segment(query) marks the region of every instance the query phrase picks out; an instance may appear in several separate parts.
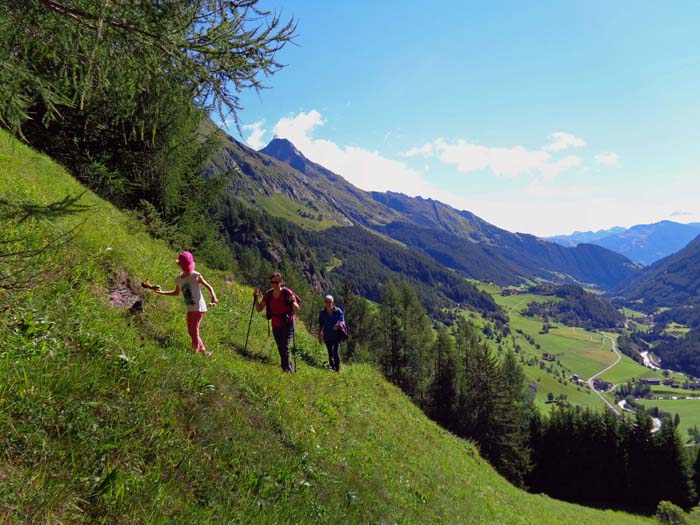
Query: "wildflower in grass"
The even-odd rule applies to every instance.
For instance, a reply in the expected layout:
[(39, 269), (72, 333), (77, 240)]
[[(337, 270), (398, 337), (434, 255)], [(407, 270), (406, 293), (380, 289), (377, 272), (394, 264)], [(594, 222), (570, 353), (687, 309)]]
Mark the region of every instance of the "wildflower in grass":
[(127, 386), (125, 390), (125, 393), (128, 394), (132, 391), (131, 390), (130, 387)]

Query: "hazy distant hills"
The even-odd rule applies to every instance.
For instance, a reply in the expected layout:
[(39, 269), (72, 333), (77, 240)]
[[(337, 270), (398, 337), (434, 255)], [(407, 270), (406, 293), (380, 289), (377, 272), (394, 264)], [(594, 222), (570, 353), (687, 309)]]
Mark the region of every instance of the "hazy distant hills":
[(700, 223), (681, 224), (671, 221), (662, 221), (655, 224), (637, 225), (628, 229), (617, 227), (596, 232), (576, 232), (568, 236), (563, 235), (546, 238), (566, 246), (574, 246), (581, 242), (585, 242), (599, 245), (621, 254), (633, 261), (648, 265), (682, 249), (692, 240), (700, 234)]
[(582, 243), (591, 243), (595, 244), (598, 241), (607, 237), (627, 231), (622, 227), (615, 227), (605, 230), (580, 232), (576, 231), (569, 235), (559, 235), (547, 237), (543, 239), (555, 242), (564, 246), (568, 246), (572, 247)]
[[(286, 219), (308, 230), (323, 231), (334, 228), (333, 237), (342, 239), (334, 227), (361, 226), (374, 231), (382, 238), (397, 241), (466, 277), (508, 285), (540, 280), (580, 283), (607, 289), (615, 288), (638, 271), (637, 267), (626, 258), (607, 249), (589, 244), (569, 247), (539, 239), (531, 235), (507, 232), (466, 211), (460, 211), (437, 201), (395, 193), (366, 192), (355, 187), (342, 177), (308, 159), (287, 139), (275, 139), (261, 151), (255, 151), (221, 132), (224, 147), (214, 160), (209, 174), (226, 173), (230, 180), (233, 196), (275, 216)], [(342, 273), (341, 267), (333, 272)]]

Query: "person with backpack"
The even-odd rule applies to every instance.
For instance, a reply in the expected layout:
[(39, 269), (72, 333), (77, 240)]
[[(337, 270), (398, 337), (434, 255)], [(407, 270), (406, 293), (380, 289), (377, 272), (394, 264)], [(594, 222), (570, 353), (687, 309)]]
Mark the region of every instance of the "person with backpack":
[(218, 304), (218, 300), (212, 286), (204, 279), (200, 273), (195, 271), (195, 264), (193, 256), (189, 251), (182, 251), (176, 261), (182, 271), (175, 279), (175, 286), (174, 290), (164, 291), (157, 285), (151, 285), (156, 294), (170, 296), (176, 296), (182, 294), (187, 311), (187, 327), (192, 343), (192, 352), (200, 353), (208, 357), (212, 355), (206, 348), (200, 336), (200, 325), (207, 310), (207, 304), (202, 293), (201, 287), (206, 288), (211, 296), (212, 306)]
[(267, 317), (271, 322), (273, 335), (277, 346), (281, 361), (281, 367), (284, 372), (294, 372), (294, 368), (290, 360), (290, 345), (293, 341), (296, 320), (294, 314), (299, 312), (300, 308), (299, 304), (300, 298), (290, 289), (283, 286), (284, 279), (280, 273), (273, 273), (270, 277), (271, 288), (264, 293), (260, 299), (261, 293), (259, 288), (254, 289), (255, 308), (259, 313), (265, 308)]
[(344, 313), (342, 309), (334, 305), (334, 298), (331, 294), (325, 296), (324, 305), (319, 314), (318, 325), (319, 323), (319, 342), (325, 342), (329, 358), (329, 365), (332, 370), (339, 372), (340, 368), (339, 346), (346, 332), (344, 328)]

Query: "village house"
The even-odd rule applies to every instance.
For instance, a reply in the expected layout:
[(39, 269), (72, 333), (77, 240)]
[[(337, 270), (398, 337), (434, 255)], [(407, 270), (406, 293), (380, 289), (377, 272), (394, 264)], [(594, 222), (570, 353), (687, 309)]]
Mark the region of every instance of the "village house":
[(595, 379), (593, 382), (593, 385), (596, 390), (603, 391), (603, 392), (608, 391), (611, 387), (615, 386), (613, 384), (603, 380), (599, 379)]

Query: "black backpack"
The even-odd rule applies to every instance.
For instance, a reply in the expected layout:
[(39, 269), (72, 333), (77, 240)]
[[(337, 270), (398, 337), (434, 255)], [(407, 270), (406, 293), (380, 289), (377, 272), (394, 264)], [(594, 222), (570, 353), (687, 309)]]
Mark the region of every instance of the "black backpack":
[[(286, 301), (289, 307), (289, 312), (285, 314), (280, 314), (281, 317), (285, 317), (285, 321), (294, 314), (292, 304), (292, 296), (296, 299), (297, 304), (301, 305), (301, 298), (292, 290), (286, 287), (282, 287), (281, 292), (285, 295)], [(272, 298), (273, 289), (269, 289), (265, 294), (266, 319), (270, 320), (273, 316), (270, 307), (270, 301)]]

